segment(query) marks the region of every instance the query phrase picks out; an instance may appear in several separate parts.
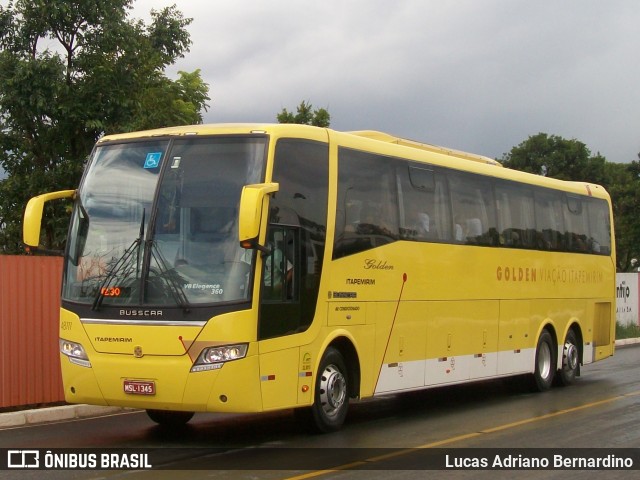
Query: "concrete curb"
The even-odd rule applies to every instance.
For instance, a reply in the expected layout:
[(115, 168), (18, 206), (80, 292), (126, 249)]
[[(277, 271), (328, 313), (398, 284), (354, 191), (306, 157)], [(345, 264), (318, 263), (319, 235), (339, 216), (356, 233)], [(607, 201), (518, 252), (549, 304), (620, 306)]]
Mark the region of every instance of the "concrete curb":
[(107, 415), (127, 410), (120, 407), (107, 407), (87, 405), (82, 404), (80, 405), (70, 405), (53, 407), (49, 407), (12, 412), (0, 413), (0, 429), (5, 428), (16, 427), (51, 422), (81, 418), (95, 417)]
[[(38, 424), (42, 423), (83, 418), (96, 417), (128, 411), (134, 411), (135, 409), (116, 407), (107, 407), (79, 404), (81, 405), (72, 405), (34, 409), (4, 413), (0, 413), (0, 429), (7, 428)], [(616, 340), (615, 347), (622, 347), (636, 344), (640, 344), (640, 338), (631, 338), (629, 339)]]
[(617, 347), (621, 347), (623, 346), (636, 344), (640, 343), (640, 338), (627, 338), (629, 339), (624, 339), (616, 340), (615, 342), (615, 346)]

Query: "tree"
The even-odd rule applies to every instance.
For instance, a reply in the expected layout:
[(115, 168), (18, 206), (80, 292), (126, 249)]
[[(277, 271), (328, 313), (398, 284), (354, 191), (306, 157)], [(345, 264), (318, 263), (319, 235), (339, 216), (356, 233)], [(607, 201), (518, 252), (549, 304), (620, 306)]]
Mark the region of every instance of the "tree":
[[(21, 218), (27, 199), (40, 193), (77, 187), (85, 161), (95, 141), (104, 134), (187, 123), (202, 123), (202, 111), (207, 109), (208, 87), (202, 80), (198, 70), (192, 73), (180, 72), (179, 80), (173, 81), (164, 76), (164, 69), (188, 52), (191, 40), (186, 28), (191, 23), (174, 6), (151, 12), (150, 24), (127, 18), (133, 0), (17, 0), (0, 9), (0, 164), (9, 176), (0, 182), (0, 252), (17, 253), (21, 251)], [(48, 206), (43, 224), (45, 248), (60, 249), (64, 243), (67, 223), (66, 206)]]
[(509, 153), (504, 155), (501, 161), (506, 167), (536, 174), (543, 174), (555, 178), (566, 180), (587, 181), (600, 184), (604, 182), (604, 165), (606, 160), (600, 154), (592, 156), (585, 144), (575, 139), (568, 140), (556, 135), (549, 135), (545, 133), (540, 133), (531, 137), (512, 149)]
[(640, 210), (640, 162), (634, 161), (627, 164), (610, 163), (606, 164), (607, 178), (604, 184), (611, 196), (615, 222), (617, 265), (619, 271), (631, 271), (634, 266), (633, 259), (640, 259), (640, 218), (638, 214)]
[(277, 116), (277, 121), (282, 124), (286, 123), (311, 125), (321, 127), (329, 127), (330, 123), (330, 114), (326, 109), (322, 108), (314, 110), (312, 105), (308, 102), (303, 100), (297, 108), (297, 112), (295, 115), (284, 108)]
[(615, 228), (617, 267), (619, 271), (628, 271), (632, 265), (632, 259), (640, 259), (640, 218), (637, 214), (640, 209), (640, 163), (636, 161), (626, 164), (607, 163), (605, 158), (599, 154), (592, 156), (585, 144), (576, 140), (568, 140), (558, 136), (540, 133), (530, 137), (502, 157), (502, 163), (507, 167), (536, 174), (545, 174), (554, 178), (573, 181), (584, 181), (599, 184), (605, 187), (611, 196)]
[(179, 71), (180, 78), (175, 81), (162, 77), (146, 87), (138, 108), (139, 114), (135, 116), (130, 124), (126, 126), (126, 131), (133, 131), (142, 130), (164, 126), (194, 124), (202, 123), (202, 111), (206, 109), (206, 101), (209, 100), (208, 93), (208, 86), (202, 81), (199, 68), (191, 73)]

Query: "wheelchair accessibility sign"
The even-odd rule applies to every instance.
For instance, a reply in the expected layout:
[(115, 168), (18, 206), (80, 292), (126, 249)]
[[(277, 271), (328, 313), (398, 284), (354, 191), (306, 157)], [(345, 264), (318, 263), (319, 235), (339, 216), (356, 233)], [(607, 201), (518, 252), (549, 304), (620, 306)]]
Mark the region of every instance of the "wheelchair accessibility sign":
[(151, 153), (147, 153), (144, 165), (145, 170), (146, 169), (152, 169), (157, 168), (159, 167), (162, 156), (162, 152), (149, 152)]

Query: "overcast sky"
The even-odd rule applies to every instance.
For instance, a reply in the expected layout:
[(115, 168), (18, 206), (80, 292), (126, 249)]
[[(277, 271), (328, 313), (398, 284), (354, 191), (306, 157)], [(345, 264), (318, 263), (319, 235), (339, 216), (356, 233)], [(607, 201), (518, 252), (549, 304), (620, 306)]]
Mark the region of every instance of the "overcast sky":
[(205, 122), (273, 121), (283, 107), (292, 110), (304, 99), (331, 112), (331, 127), (340, 130), (374, 129), (413, 139), (498, 157), (539, 131), (583, 141), (594, 154), (598, 152), (614, 163), (635, 160), (640, 149), (640, 5), (637, 0), (318, 0), (136, 0), (133, 16), (143, 19), (151, 9), (176, 4), (185, 16), (195, 19), (189, 28), (193, 43), (191, 50), (175, 67), (188, 72), (200, 67), (204, 79), (210, 86), (210, 109), (205, 116)]

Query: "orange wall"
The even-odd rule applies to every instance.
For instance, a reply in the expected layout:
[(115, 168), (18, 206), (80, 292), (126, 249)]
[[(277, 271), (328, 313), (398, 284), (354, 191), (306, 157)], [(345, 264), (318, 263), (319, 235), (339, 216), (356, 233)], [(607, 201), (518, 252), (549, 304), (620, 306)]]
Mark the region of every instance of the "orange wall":
[(46, 403), (59, 402), (64, 400), (59, 362), (58, 329), (62, 264), (62, 257), (26, 256), (16, 256), (0, 255), (0, 408)]

